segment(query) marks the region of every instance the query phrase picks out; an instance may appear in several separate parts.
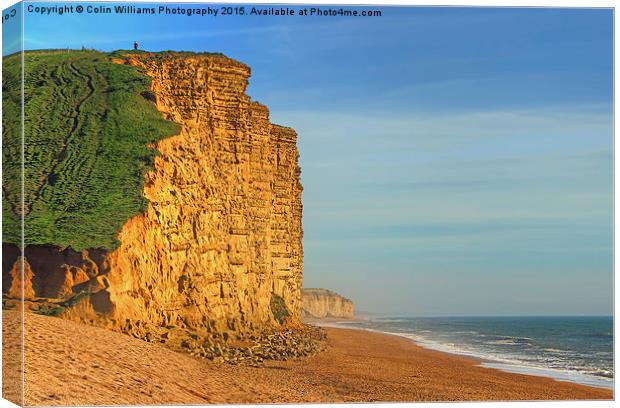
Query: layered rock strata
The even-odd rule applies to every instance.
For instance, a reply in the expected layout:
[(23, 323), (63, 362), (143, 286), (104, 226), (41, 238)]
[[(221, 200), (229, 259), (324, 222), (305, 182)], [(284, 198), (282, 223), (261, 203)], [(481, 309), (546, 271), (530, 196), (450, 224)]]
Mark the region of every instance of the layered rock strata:
[[(294, 327), (299, 323), (302, 257), (301, 196), (300, 172), (295, 130), (270, 123), (268, 109), (245, 94), (251, 70), (242, 63), (217, 55), (133, 54), (114, 62), (134, 65), (152, 78), (152, 90), (157, 107), (169, 119), (182, 125), (179, 135), (159, 141), (155, 147), (160, 153), (151, 172), (146, 175), (144, 193), (149, 203), (144, 213), (128, 220), (119, 233), (120, 245), (114, 252), (86, 251), (81, 253), (50, 247), (28, 247), (25, 256), (30, 270), (28, 296), (66, 300), (83, 294), (63, 312), (66, 317), (101, 322), (130, 332), (142, 326), (161, 327), (179, 327), (189, 330), (242, 333), (282, 326)], [(12, 265), (10, 259), (3, 264), (4, 278), (10, 282)], [(275, 312), (274, 303), (283, 309)]]
[(331, 317), (342, 318), (350, 318), (354, 316), (354, 306), (352, 301), (343, 297), (336, 293), (325, 289), (315, 288), (304, 289), (301, 290), (302, 298), (302, 317), (321, 318)]
[(130, 220), (119, 234), (122, 245), (110, 257), (109, 290), (110, 300), (119, 315), (170, 325), (180, 324), (190, 328), (206, 326), (214, 330), (244, 330), (278, 323), (270, 307), (272, 296), (283, 298), (292, 321), (299, 315), (302, 253), (301, 238), (301, 189), (295, 133), (292, 129), (270, 124), (268, 108), (251, 100), (246, 94), (250, 69), (239, 62), (220, 56), (170, 57), (133, 59), (129, 62), (143, 67), (151, 78), (157, 106), (168, 118), (182, 125), (181, 134), (158, 143), (157, 148), (162, 154), (156, 158), (155, 171), (147, 175), (144, 192), (149, 204), (145, 214)]

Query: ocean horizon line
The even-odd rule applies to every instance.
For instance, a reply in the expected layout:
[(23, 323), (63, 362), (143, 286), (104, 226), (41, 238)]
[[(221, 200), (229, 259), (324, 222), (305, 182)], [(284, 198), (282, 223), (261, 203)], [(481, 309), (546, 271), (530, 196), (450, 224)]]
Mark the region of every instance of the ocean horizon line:
[(384, 313), (362, 312), (357, 312), (354, 317), (361, 318), (367, 316), (381, 318), (381, 317), (390, 318), (471, 318), (478, 318), (476, 317), (485, 318), (572, 318), (570, 317), (579, 318), (614, 318), (615, 314), (542, 314), (538, 315), (518, 314), (458, 314), (432, 315), (404, 315)]

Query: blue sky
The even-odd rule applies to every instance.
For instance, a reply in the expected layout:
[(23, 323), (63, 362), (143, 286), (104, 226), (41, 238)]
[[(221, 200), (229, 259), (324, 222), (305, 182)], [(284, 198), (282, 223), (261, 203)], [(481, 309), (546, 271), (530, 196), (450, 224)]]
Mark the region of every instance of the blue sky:
[(129, 48), (135, 39), (146, 50), (219, 51), (252, 67), (249, 95), (270, 107), (272, 121), (298, 130), (304, 194), (304, 286), (331, 288), (353, 299), (360, 310), (403, 315), (514, 314), (610, 314), (612, 310), (612, 136), (612, 11), (607, 9), (383, 8), (381, 17), (219, 17), (87, 15), (40, 16), (25, 14), (25, 45), (28, 49), (85, 47), (106, 50)]

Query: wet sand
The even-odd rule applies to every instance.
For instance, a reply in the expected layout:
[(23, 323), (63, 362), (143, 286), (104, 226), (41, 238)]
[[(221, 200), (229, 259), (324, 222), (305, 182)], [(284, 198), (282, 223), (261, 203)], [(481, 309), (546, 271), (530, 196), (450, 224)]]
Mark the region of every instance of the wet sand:
[[(548, 378), (508, 373), (478, 366), (475, 360), (422, 348), (404, 338), (357, 330), (328, 328), (328, 345), (325, 351), (309, 358), (282, 362), (270, 362), (259, 368), (219, 364), (175, 352), (159, 345), (145, 342), (125, 335), (56, 318), (28, 314), (25, 327), (25, 405), (34, 405), (198, 404), (221, 403), (418, 401), (574, 399), (613, 399), (613, 391), (558, 381)], [(19, 342), (19, 312), (3, 310), (4, 357), (9, 359), (16, 349), (9, 342)], [(3, 371), (3, 395), (16, 395), (15, 382), (9, 379), (19, 378), (14, 365), (8, 364)]]

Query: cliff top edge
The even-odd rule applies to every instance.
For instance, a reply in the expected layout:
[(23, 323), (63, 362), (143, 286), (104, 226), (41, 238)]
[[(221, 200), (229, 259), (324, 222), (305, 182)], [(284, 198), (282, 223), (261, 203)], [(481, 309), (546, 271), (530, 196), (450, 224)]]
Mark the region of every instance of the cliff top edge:
[(302, 294), (313, 294), (322, 295), (337, 296), (344, 299), (344, 300), (351, 301), (351, 300), (333, 291), (327, 289), (321, 288), (302, 288), (301, 290)]
[[(112, 58), (132, 58), (144, 59), (153, 58), (162, 60), (178, 58), (191, 58), (217, 60), (225, 61), (244, 68), (250, 70), (249, 66), (241, 62), (227, 56), (221, 52), (172, 50), (156, 51), (121, 49), (109, 52), (90, 49), (36, 49), (32, 50), (24, 50), (25, 55), (57, 54), (62, 53), (84, 53), (88, 53), (102, 55)], [(11, 58), (21, 54), (21, 50), (14, 53), (3, 56), (3, 59)]]

